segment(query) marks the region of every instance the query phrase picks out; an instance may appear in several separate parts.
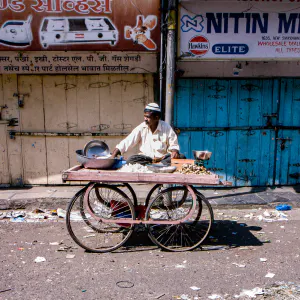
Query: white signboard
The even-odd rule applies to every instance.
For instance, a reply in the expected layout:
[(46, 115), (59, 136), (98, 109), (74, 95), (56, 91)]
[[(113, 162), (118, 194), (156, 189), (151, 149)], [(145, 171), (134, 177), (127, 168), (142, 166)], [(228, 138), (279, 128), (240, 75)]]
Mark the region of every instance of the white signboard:
[(0, 52), (0, 74), (73, 74), (90, 74), (113, 73), (155, 73), (157, 70), (157, 53), (127, 52), (95, 52), (83, 51), (77, 52), (73, 51), (69, 52), (57, 52), (53, 51), (41, 52), (16, 52), (12, 51), (4, 52)]
[(196, 1), (182, 2), (180, 6), (179, 43), (179, 49), (178, 53), (179, 59), (185, 60), (226, 59), (246, 60), (255, 59), (269, 60), (276, 59), (300, 59), (300, 4), (294, 3), (259, 2), (239, 1), (234, 2), (220, 1), (219, 3)]

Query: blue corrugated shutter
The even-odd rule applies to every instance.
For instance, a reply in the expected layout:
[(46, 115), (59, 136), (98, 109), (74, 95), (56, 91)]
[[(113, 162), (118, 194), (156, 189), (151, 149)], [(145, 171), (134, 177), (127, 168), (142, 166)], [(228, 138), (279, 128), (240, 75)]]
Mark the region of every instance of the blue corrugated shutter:
[[(290, 171), (285, 170), (285, 175), (279, 178), (277, 175), (282, 164), (281, 159), (284, 153), (278, 153), (280, 131), (276, 130), (280, 124), (282, 117), (282, 108), (279, 104), (280, 96), (283, 97), (283, 85), (293, 84), (288, 81), (280, 82), (275, 79), (235, 79), (231, 80), (217, 79), (180, 79), (177, 83), (174, 111), (174, 125), (180, 130), (179, 139), (181, 150), (188, 158), (192, 158), (192, 150), (209, 150), (213, 152), (211, 159), (206, 166), (224, 180), (231, 181), (234, 186), (263, 186), (277, 184), (289, 184), (293, 182), (289, 176)], [(296, 111), (300, 109), (300, 88), (298, 97), (294, 96), (293, 105), (283, 98), (281, 102)], [(293, 130), (293, 138), (298, 139), (297, 145), (293, 146), (299, 157), (299, 130)], [(289, 163), (295, 165), (300, 164), (291, 154), (287, 154), (289, 158)], [(300, 113), (297, 117), (293, 117), (294, 126), (299, 126)], [(282, 158), (286, 165), (287, 158)], [(287, 130), (286, 135), (292, 135)], [(289, 177), (289, 181), (282, 179)], [(283, 120), (284, 125), (288, 123)], [(295, 87), (296, 82), (292, 81)]]

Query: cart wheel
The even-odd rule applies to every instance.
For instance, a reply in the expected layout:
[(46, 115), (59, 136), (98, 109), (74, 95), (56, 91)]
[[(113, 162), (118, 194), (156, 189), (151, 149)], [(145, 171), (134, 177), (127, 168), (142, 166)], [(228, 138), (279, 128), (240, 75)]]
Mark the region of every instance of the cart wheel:
[[(121, 190), (114, 186), (99, 184), (95, 184), (92, 188), (84, 189), (78, 192), (71, 201), (68, 207), (66, 218), (68, 231), (73, 239), (78, 245), (91, 252), (101, 253), (113, 251), (122, 246), (128, 239), (132, 233), (134, 225), (125, 223), (119, 224), (117, 220), (126, 218), (135, 220), (135, 213), (134, 208), (129, 198)], [(98, 218), (109, 220), (115, 220), (115, 223), (104, 223)], [(85, 193), (88, 193), (87, 203), (84, 198)], [(100, 202), (95, 190), (104, 202)]]
[[(149, 205), (150, 201), (154, 199), (157, 195), (167, 188), (172, 187), (172, 185), (168, 184), (169, 185), (165, 186), (161, 184), (156, 184), (156, 185), (152, 187), (152, 188), (148, 194), (145, 201), (145, 206), (147, 207)], [(183, 194), (184, 197), (182, 198), (180, 203), (183, 203), (185, 201), (187, 193)], [(183, 187), (182, 184), (181, 186)], [(196, 194), (196, 191), (195, 192)]]
[[(213, 214), (211, 206), (205, 197), (199, 193), (195, 193), (197, 198), (195, 209), (189, 219), (177, 225), (169, 224), (147, 224), (149, 232), (149, 236), (153, 242), (163, 249), (170, 251), (183, 251), (192, 250), (199, 246), (206, 238), (211, 228), (213, 220)], [(154, 198), (146, 210), (146, 220), (161, 221), (171, 221), (180, 220), (186, 217), (190, 212), (195, 201), (186, 187), (180, 187), (172, 187), (164, 190)], [(181, 204), (183, 198), (187, 199)], [(170, 197), (172, 201), (170, 206)], [(183, 195), (187, 193), (186, 197)]]
[[(137, 198), (135, 193), (132, 187), (127, 183), (119, 183), (121, 184), (112, 185), (118, 187), (119, 189), (125, 193), (135, 206), (137, 206)], [(101, 198), (98, 192), (98, 190), (96, 187), (95, 191), (98, 198), (101, 203)]]
[(154, 199), (162, 190), (163, 189), (163, 185), (161, 184), (157, 184), (153, 186), (149, 192), (146, 198), (145, 202), (145, 206), (148, 206), (150, 201)]

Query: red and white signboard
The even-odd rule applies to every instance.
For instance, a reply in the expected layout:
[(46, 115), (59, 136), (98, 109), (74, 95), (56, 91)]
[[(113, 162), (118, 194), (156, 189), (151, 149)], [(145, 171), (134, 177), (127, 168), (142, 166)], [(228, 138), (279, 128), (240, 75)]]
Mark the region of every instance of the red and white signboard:
[(206, 54), (209, 50), (210, 46), (209, 42), (207, 38), (203, 36), (198, 35), (193, 37), (192, 37), (189, 42), (188, 48), (190, 53), (191, 53), (196, 56), (202, 56)]

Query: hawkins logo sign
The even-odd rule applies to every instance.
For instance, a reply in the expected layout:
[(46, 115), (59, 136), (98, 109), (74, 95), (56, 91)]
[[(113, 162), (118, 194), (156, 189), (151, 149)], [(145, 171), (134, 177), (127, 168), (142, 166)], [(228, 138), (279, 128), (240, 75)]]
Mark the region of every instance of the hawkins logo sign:
[(190, 53), (194, 56), (198, 56), (199, 57), (204, 55), (208, 52), (210, 48), (210, 44), (208, 39), (206, 37), (198, 35), (199, 36), (193, 36), (195, 37), (191, 38), (188, 44), (188, 49)]

